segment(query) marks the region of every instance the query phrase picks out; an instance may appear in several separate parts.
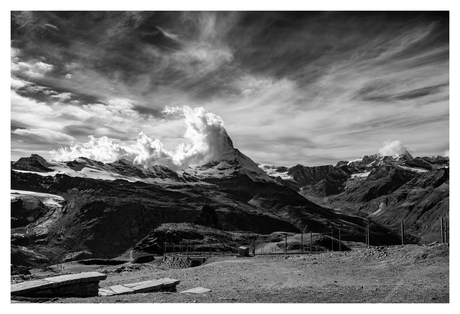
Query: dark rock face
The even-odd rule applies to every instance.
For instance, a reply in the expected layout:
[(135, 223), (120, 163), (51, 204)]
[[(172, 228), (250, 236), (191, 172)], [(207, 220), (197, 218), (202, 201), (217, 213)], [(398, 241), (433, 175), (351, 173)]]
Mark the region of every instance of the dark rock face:
[(40, 200), (32, 196), (26, 196), (22, 195), (17, 197), (11, 201), (11, 227), (14, 228), (25, 226), (37, 220), (45, 214), (48, 210)]
[(344, 197), (349, 202), (364, 202), (372, 200), (379, 196), (390, 194), (402, 185), (417, 176), (417, 173), (392, 166), (385, 166), (374, 169), (369, 175), (361, 184), (356, 186), (353, 188), (346, 191)]
[(405, 162), (405, 165), (412, 167), (416, 167), (421, 168), (428, 170), (432, 170), (433, 168), (431, 164), (422, 158), (418, 157), (414, 158)]
[(417, 176), (407, 182), (392, 193), (375, 199), (364, 206), (362, 210), (367, 211), (374, 221), (387, 225), (396, 227), (400, 221), (403, 221), (407, 232), (416, 236), (424, 243), (439, 240), (440, 228), (440, 217), (449, 217), (449, 173), (447, 169), (439, 169), (441, 170), (427, 172)]
[(194, 223), (200, 225), (207, 226), (219, 229), (220, 227), (218, 216), (215, 210), (215, 209), (208, 205), (206, 205), (202, 207), (202, 209), (200, 215), (195, 219)]
[(30, 266), (36, 267), (40, 265), (46, 264), (50, 260), (43, 255), (34, 251), (34, 250), (29, 249), (19, 246), (11, 245), (11, 264), (15, 265)]
[(49, 172), (53, 171), (53, 170), (49, 168), (49, 164), (47, 163), (45, 159), (38, 155), (34, 154), (33, 154), (29, 157), (25, 157), (21, 158), (16, 162), (12, 163), (12, 169), (31, 171), (38, 172)]
[(316, 183), (325, 178), (330, 171), (334, 168), (332, 165), (312, 167), (308, 167), (300, 165), (296, 165), (288, 170), (288, 175), (290, 175), (300, 186), (304, 186), (309, 185)]
[(314, 185), (313, 185), (312, 189), (316, 195), (321, 196), (326, 196), (331, 195), (338, 194), (344, 191), (344, 185), (347, 180), (350, 176), (350, 175), (347, 171), (349, 167), (344, 166), (340, 167), (336, 167), (331, 170), (326, 176), (326, 177)]

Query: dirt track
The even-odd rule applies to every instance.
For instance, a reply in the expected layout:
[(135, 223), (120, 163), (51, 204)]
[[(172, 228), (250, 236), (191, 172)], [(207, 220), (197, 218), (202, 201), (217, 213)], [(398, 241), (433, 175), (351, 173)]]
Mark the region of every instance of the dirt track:
[(75, 303), (128, 302), (138, 303), (145, 302), (155, 303), (160, 302), (180, 303), (187, 302), (210, 303), (227, 302), (250, 303), (256, 302), (295, 303), (449, 303), (449, 254), (447, 245), (421, 246), (407, 245), (403, 247), (397, 246), (366, 249), (356, 249), (350, 252), (337, 252), (312, 255), (262, 256), (239, 258), (233, 256), (212, 257), (202, 266), (184, 269), (162, 269), (154, 264), (145, 264), (139, 270), (116, 273), (110, 273), (105, 281), (101, 282), (101, 286), (106, 286), (165, 277), (179, 279), (178, 292), (199, 286), (211, 289), (207, 294), (191, 295), (179, 293), (151, 293), (106, 297), (97, 297), (81, 299), (73, 298), (55, 300), (55, 302)]

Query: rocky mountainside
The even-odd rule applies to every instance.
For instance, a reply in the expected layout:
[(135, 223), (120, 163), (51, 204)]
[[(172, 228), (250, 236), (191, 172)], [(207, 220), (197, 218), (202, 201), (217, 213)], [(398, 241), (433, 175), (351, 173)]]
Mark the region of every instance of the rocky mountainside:
[[(154, 229), (165, 223), (194, 223), (231, 232), (248, 231), (261, 234), (267, 234), (278, 231), (291, 232), (309, 231), (316, 232), (330, 232), (331, 228), (340, 228), (343, 232), (343, 239), (364, 241), (364, 231), (370, 221), (355, 214), (343, 213), (316, 204), (267, 174), (249, 158), (235, 149), (229, 137), (224, 146), (221, 157), (204, 165), (189, 168), (176, 172), (164, 166), (141, 167), (127, 160), (119, 160), (112, 163), (104, 163), (83, 157), (60, 163), (47, 161), (36, 155), (12, 163), (11, 179), (12, 197), (12, 243), (16, 260), (26, 264), (27, 258), (22, 257), (35, 254), (51, 262), (61, 261), (71, 253), (76, 256), (81, 252), (94, 257), (113, 258), (124, 252), (145, 237)], [(398, 235), (377, 223), (372, 223), (371, 229), (386, 236), (379, 238), (377, 244), (399, 243)], [(46, 167), (46, 172), (36, 164)]]
[(370, 155), (351, 161), (341, 161), (334, 165), (308, 167), (297, 165), (291, 168), (277, 167), (286, 170), (275, 173), (267, 166), (260, 167), (280, 183), (296, 191), (304, 197), (321, 205), (337, 209), (343, 212), (356, 214), (396, 230), (402, 220), (406, 226), (406, 231), (418, 241), (427, 242), (437, 240), (439, 236), (439, 217), (449, 217), (449, 158), (440, 156), (434, 157), (413, 157), (407, 151), (404, 154), (393, 156)]

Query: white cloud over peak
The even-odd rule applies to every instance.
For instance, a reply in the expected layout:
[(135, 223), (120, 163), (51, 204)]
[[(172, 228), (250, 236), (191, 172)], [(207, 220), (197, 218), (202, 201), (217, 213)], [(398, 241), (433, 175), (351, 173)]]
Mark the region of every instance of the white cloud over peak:
[(381, 147), (378, 151), (378, 153), (382, 156), (390, 156), (401, 155), (409, 151), (402, 143), (401, 141), (397, 140), (395, 141), (387, 140), (383, 143), (383, 147)]
[(130, 160), (137, 164), (147, 167), (157, 164), (168, 166), (174, 169), (183, 169), (190, 165), (204, 164), (210, 161), (220, 158), (225, 149), (227, 135), (221, 118), (211, 113), (207, 112), (201, 107), (193, 109), (187, 106), (181, 107), (165, 107), (164, 114), (169, 115), (179, 115), (183, 120), (187, 127), (186, 131), (183, 137), (191, 143), (181, 143), (173, 150), (167, 150), (159, 139), (154, 140), (142, 132), (139, 133), (135, 144), (130, 144), (121, 142), (117, 143), (105, 136), (98, 138), (91, 136), (89, 142), (81, 144), (76, 144), (69, 147), (64, 147), (52, 152), (55, 161), (68, 161), (80, 157), (85, 157), (104, 162), (112, 162), (118, 159), (123, 158)]

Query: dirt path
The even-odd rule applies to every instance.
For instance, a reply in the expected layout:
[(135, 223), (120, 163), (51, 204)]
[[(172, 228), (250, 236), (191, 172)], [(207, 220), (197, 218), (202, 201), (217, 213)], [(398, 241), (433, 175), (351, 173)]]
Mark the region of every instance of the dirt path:
[(253, 303), (253, 302), (290, 303), (358, 303), (362, 302), (373, 303), (426, 303), (449, 302), (449, 258), (447, 245), (425, 246), (408, 245), (403, 247), (391, 247), (354, 250), (350, 252), (337, 252), (314, 255), (270, 256), (259, 256), (246, 258), (228, 257), (212, 257), (202, 266), (184, 269), (162, 269), (158, 266), (144, 264), (141, 270), (109, 274), (106, 280), (100, 283), (102, 287), (106, 286), (165, 277), (179, 279), (178, 292), (197, 287), (209, 288), (213, 291), (200, 295), (190, 295), (178, 293), (151, 293), (131, 295), (80, 299), (75, 298), (61, 299), (56, 302), (111, 302), (170, 302), (174, 303), (193, 302), (213, 303), (224, 302)]

